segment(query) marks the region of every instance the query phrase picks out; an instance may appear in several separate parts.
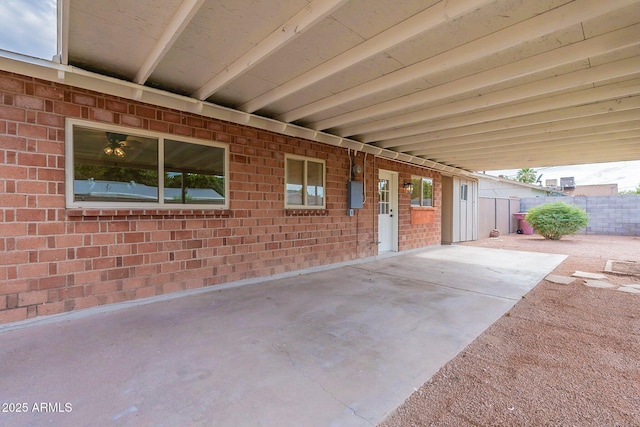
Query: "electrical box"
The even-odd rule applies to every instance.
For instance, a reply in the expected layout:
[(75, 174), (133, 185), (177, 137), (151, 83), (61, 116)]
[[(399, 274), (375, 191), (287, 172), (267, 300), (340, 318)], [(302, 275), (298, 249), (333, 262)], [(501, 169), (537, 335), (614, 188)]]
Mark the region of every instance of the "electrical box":
[(348, 209), (359, 209), (363, 207), (363, 183), (359, 181), (348, 181)]
[(571, 189), (575, 188), (575, 182), (574, 177), (561, 177), (560, 180), (560, 185), (563, 190), (566, 189)]

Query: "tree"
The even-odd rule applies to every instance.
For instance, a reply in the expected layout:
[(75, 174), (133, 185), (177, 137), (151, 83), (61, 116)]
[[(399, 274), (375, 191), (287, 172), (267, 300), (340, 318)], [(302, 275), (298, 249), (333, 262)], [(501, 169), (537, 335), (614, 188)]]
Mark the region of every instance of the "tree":
[(640, 183), (636, 188), (635, 190), (628, 190), (620, 192), (619, 194), (623, 195), (632, 194), (640, 194)]
[(532, 184), (536, 182), (536, 170), (534, 169), (528, 168), (525, 168), (518, 170), (516, 178), (519, 182), (527, 183)]
[(530, 209), (525, 217), (525, 221), (530, 224), (536, 233), (542, 235), (545, 239), (556, 240), (560, 240), (562, 236), (576, 234), (577, 231), (587, 226), (588, 222), (588, 217), (585, 211), (578, 207), (562, 202), (554, 202), (535, 207)]

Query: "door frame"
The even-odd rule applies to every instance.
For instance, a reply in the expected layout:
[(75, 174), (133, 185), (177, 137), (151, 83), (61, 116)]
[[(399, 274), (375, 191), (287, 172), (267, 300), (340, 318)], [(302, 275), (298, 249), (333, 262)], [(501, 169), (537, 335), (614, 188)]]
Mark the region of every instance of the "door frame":
[[(382, 252), (397, 252), (399, 239), (398, 234), (399, 225), (398, 198), (398, 172), (380, 169), (378, 171), (378, 180), (384, 177), (381, 176), (385, 174), (384, 178), (389, 178), (389, 192), (390, 208), (392, 215), (392, 238), (391, 250)], [(377, 231), (378, 253), (380, 253), (379, 246), (381, 242), (380, 227), (379, 217), (377, 220)], [(377, 188), (376, 189), (376, 202), (379, 203), (379, 198)], [(376, 206), (376, 210), (378, 213), (378, 206)]]

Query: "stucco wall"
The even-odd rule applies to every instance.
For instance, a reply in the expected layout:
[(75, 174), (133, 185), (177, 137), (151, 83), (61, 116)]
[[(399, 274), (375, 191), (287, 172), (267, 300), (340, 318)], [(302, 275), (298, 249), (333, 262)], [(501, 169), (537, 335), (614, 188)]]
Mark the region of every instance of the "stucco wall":
[[(400, 185), (414, 175), (434, 178), (434, 213), (427, 223), (411, 224), (410, 195), (399, 191), (399, 251), (440, 244), (442, 180), (439, 173), (422, 168), (368, 156), (365, 163), (367, 203), (353, 217), (347, 216), (347, 182), (350, 178), (348, 150), (252, 128), (9, 73), (0, 72), (0, 291), (0, 323), (174, 292), (373, 256), (377, 254), (377, 175), (380, 168), (397, 172)], [(181, 209), (66, 209), (65, 204), (65, 118), (73, 118), (226, 143), (230, 152), (230, 207), (224, 210)], [(326, 210), (294, 211), (284, 209), (284, 153), (326, 160)], [(365, 165), (363, 153), (356, 156), (359, 165)]]

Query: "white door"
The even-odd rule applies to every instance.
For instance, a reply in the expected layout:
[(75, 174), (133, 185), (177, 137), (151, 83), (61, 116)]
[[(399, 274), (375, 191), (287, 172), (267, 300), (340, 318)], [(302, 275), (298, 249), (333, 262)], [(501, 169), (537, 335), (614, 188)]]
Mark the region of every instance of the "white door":
[(465, 241), (469, 240), (467, 236), (469, 229), (468, 225), (469, 219), (469, 205), (470, 207), (469, 198), (469, 185), (467, 180), (461, 180), (460, 189), (460, 213), (459, 230), (460, 228), (459, 237), (459, 241)]
[(387, 252), (397, 250), (397, 200), (397, 178), (394, 173), (380, 170), (379, 174), (378, 191), (378, 252)]
[[(457, 189), (458, 203), (454, 208), (454, 237), (453, 242), (461, 242), (475, 240), (477, 239), (477, 182), (460, 178), (454, 178), (454, 185), (458, 185)], [(454, 200), (457, 198), (454, 195)]]

